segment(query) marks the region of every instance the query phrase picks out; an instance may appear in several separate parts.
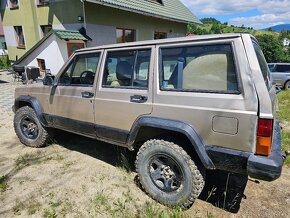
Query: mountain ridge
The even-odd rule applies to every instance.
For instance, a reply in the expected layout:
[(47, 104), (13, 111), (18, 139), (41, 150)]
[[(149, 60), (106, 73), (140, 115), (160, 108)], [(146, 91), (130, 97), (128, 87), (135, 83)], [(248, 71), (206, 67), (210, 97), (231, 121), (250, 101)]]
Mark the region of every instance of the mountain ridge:
[(265, 30), (269, 30), (271, 28), (273, 31), (280, 32), (284, 30), (290, 30), (290, 24), (279, 24), (281, 25), (277, 25), (267, 28), (263, 29)]

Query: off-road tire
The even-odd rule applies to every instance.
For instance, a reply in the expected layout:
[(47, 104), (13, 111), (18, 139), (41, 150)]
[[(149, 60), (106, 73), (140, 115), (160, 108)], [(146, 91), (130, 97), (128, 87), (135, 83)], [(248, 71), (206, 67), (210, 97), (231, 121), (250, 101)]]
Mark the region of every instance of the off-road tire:
[[(14, 127), (16, 134), (18, 137), (21, 143), (27, 146), (37, 148), (46, 146), (50, 141), (52, 136), (51, 133), (49, 136), (48, 130), (43, 127), (40, 122), (35, 112), (31, 107), (27, 106), (23, 107), (22, 107), (16, 111), (14, 118)], [(36, 138), (31, 138), (27, 137), (21, 128), (21, 124), (22, 120), (27, 118), (32, 121), (36, 126), (37, 129), (38, 127), (38, 132), (37, 136), (34, 137)]]
[[(138, 175), (140, 183), (147, 194), (162, 204), (171, 207), (175, 207), (177, 206), (183, 209), (187, 209), (191, 206), (201, 193), (205, 184), (204, 179), (201, 172), (193, 161), (183, 148), (176, 144), (172, 142), (162, 140), (152, 139), (144, 143), (139, 150), (136, 158), (135, 165)], [(177, 190), (168, 192), (162, 190), (152, 178), (152, 163), (155, 157), (161, 156), (163, 155), (174, 161), (180, 168), (182, 172), (182, 181), (180, 185)]]

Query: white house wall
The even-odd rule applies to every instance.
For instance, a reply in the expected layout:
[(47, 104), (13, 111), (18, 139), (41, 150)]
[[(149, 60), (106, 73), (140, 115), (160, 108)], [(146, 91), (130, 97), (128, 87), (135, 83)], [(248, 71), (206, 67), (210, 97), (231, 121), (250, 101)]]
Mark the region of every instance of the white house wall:
[(45, 61), (46, 69), (50, 69), (52, 74), (57, 74), (60, 69), (68, 58), (67, 50), (67, 46), (66, 42), (59, 39), (54, 35), (52, 35), (47, 39), (35, 50), (25, 59), (19, 63), (19, 65), (28, 66), (33, 66), (38, 67), (38, 64), (37, 59), (44, 59)]

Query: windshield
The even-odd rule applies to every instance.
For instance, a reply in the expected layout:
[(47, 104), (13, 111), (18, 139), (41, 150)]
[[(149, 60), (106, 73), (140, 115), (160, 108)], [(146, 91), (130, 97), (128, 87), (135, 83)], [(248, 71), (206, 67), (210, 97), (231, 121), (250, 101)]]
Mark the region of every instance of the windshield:
[(273, 72), (274, 70), (275, 65), (273, 64), (268, 64), (268, 65), (270, 72)]

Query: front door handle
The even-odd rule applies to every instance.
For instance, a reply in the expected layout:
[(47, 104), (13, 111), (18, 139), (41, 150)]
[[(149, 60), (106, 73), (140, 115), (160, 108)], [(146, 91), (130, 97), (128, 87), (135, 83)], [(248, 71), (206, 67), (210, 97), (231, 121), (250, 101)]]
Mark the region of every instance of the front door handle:
[(132, 95), (134, 96), (130, 96), (130, 102), (137, 103), (143, 103), (147, 102), (148, 98), (147, 96), (137, 95)]
[(86, 91), (85, 91), (81, 93), (83, 98), (90, 98), (94, 97), (94, 93)]

